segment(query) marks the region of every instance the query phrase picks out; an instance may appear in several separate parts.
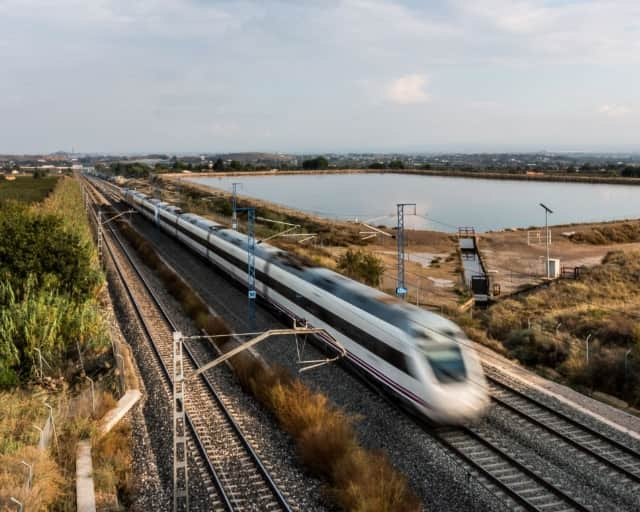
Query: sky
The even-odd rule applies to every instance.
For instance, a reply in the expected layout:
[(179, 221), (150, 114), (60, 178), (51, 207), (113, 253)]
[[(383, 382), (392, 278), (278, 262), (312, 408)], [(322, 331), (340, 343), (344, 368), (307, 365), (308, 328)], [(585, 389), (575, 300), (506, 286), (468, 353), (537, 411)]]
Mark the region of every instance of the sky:
[(60, 150), (82, 152), (201, 152), (276, 151), (300, 153), (326, 152), (533, 151), (640, 151), (640, 0), (285, 0), (281, 1), (147, 0), (0, 0), (0, 153), (36, 153)]

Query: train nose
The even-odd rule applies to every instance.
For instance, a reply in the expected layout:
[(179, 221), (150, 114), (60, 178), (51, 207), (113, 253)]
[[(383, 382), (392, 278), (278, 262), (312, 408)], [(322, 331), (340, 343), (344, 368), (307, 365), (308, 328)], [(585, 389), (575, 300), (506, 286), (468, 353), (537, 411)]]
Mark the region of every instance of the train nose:
[(468, 423), (477, 421), (483, 417), (487, 410), (489, 405), (489, 399), (488, 395), (484, 389), (480, 387), (473, 387), (465, 386), (464, 389), (454, 390), (450, 390), (442, 393), (439, 400), (436, 408), (435, 421), (439, 423), (452, 425)]

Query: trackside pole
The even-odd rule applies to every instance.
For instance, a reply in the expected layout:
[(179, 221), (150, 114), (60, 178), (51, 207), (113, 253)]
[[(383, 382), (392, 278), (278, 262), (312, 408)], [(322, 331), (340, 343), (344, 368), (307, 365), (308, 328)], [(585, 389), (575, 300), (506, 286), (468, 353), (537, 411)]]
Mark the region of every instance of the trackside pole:
[(397, 241), (397, 280), (396, 295), (404, 299), (407, 293), (407, 289), (405, 283), (405, 255), (404, 232), (404, 206), (413, 206), (414, 210), (413, 214), (415, 215), (416, 203), (399, 203), (397, 206), (397, 231), (396, 235)]
[(182, 334), (174, 331), (173, 336), (173, 508), (174, 512), (189, 510), (189, 495), (187, 457), (187, 431), (185, 407), (184, 376), (182, 349)]

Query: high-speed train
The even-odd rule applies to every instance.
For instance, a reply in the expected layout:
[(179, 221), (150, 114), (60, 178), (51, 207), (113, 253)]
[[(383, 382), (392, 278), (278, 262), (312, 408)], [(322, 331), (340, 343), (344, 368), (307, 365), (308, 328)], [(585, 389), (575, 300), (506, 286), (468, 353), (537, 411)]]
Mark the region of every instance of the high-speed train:
[[(445, 318), (406, 303), (396, 298), (324, 268), (306, 267), (293, 255), (263, 242), (255, 247), (255, 286), (258, 295), (292, 318), (305, 320), (312, 326), (324, 329), (346, 349), (349, 361), (375, 383), (381, 385), (432, 422), (443, 424), (457, 424), (476, 419), (487, 409), (489, 402), (486, 381), (477, 355), (466, 343), (467, 339), (459, 327)], [(123, 189), (123, 196), (130, 205), (162, 229), (182, 242), (243, 284), (247, 283), (247, 236), (197, 215), (183, 212), (177, 207), (133, 190)], [(326, 343), (335, 343), (326, 336)]]

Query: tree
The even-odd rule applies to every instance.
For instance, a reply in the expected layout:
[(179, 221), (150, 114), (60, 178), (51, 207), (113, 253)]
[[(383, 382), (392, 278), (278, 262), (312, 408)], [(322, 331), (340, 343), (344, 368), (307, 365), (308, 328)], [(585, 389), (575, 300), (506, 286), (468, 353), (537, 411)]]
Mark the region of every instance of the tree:
[(405, 167), (403, 161), (399, 160), (394, 160), (389, 163), (389, 168), (394, 169), (404, 169)]
[(303, 161), (303, 169), (308, 170), (313, 170), (328, 169), (328, 160), (324, 157), (320, 156), (315, 158), (314, 158)]
[(243, 164), (240, 162), (236, 160), (232, 160), (230, 163), (230, 168), (234, 170), (239, 171), (243, 170)]
[(222, 159), (220, 158), (218, 158), (215, 162), (213, 166), (213, 169), (218, 172), (219, 171), (223, 171), (224, 169), (224, 163)]
[(378, 170), (385, 169), (386, 167), (386, 165), (382, 162), (374, 162), (368, 165), (369, 169), (374, 169)]

